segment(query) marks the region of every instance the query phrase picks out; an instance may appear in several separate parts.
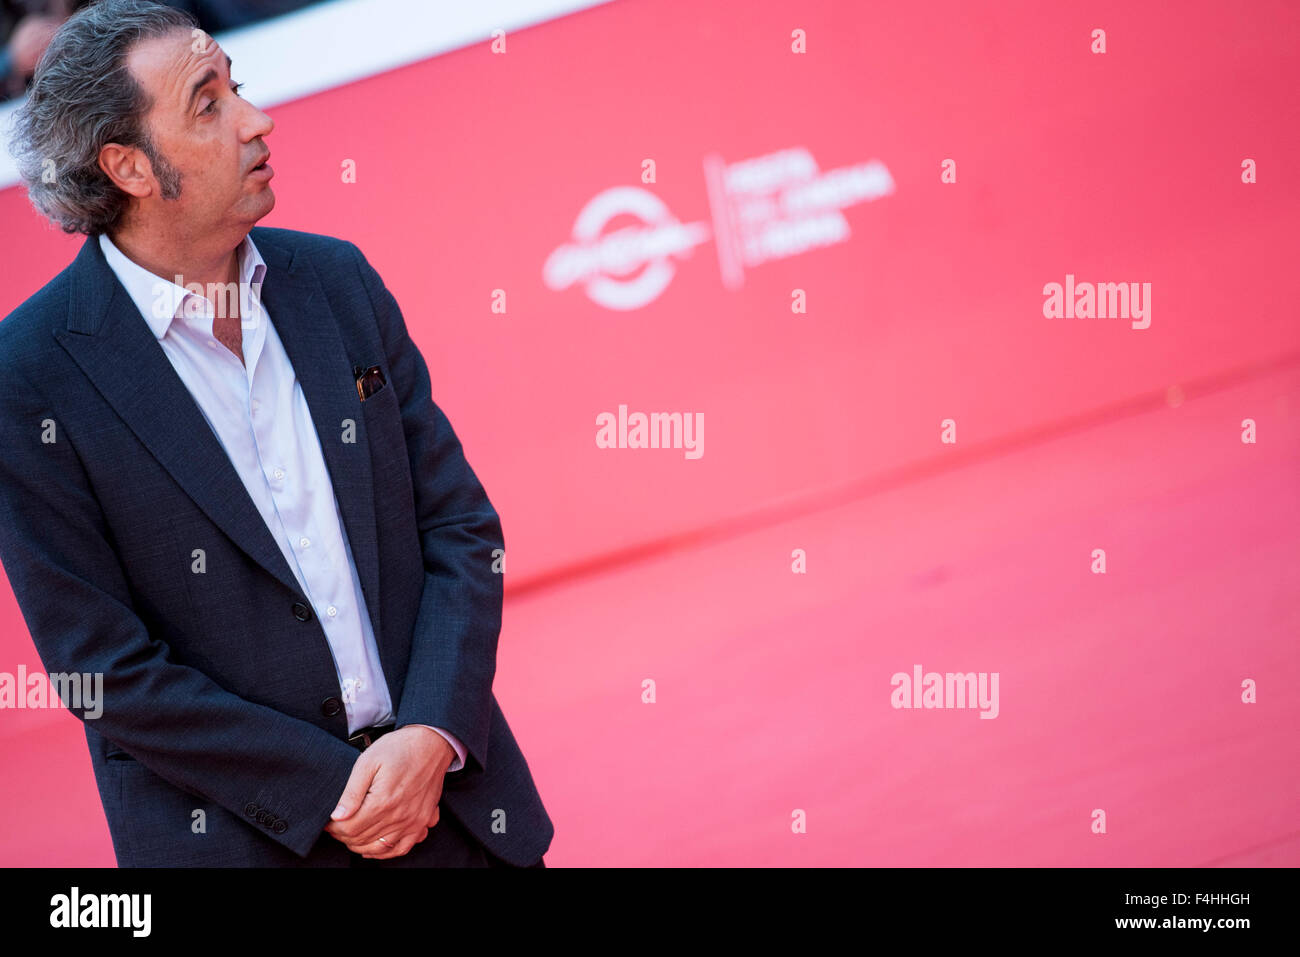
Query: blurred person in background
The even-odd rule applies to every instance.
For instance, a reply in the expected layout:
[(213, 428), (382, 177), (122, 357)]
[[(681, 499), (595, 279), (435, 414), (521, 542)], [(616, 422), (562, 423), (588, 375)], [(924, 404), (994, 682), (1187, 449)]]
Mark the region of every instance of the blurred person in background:
[(0, 93), (5, 99), (21, 96), (34, 73), (38, 62), (60, 24), (79, 8), (85, 5), (86, 0), (0, 0), (0, 43), (4, 44), (0, 52)]
[[(92, 0), (0, 0), (0, 82), (0, 99), (21, 97), (34, 74), (37, 65), (59, 25)], [(200, 28), (209, 34), (233, 29), (287, 13), (309, 5), (318, 0), (175, 0), (167, 2), (163, 4), (190, 13)]]

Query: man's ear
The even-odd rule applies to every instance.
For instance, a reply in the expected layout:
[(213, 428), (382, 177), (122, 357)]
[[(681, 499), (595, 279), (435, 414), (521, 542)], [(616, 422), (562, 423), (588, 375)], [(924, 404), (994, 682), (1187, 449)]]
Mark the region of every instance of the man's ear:
[(110, 142), (101, 148), (98, 159), (99, 167), (111, 181), (126, 193), (137, 198), (144, 198), (152, 193), (154, 181), (151, 163), (143, 151), (137, 148)]

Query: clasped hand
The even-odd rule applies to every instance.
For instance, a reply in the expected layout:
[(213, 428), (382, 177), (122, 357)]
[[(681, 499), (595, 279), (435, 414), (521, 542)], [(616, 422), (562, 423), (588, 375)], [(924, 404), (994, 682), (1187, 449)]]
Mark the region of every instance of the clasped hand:
[(455, 752), (445, 738), (428, 728), (408, 726), (384, 735), (359, 755), (339, 803), (324, 831), (364, 858), (385, 859), (403, 856), (424, 839), (439, 820), (439, 802), (447, 769), (455, 758)]

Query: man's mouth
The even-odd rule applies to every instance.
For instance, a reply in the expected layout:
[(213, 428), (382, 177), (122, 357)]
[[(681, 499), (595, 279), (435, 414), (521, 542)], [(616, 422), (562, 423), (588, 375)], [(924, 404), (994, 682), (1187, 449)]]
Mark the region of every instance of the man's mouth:
[(249, 171), (254, 171), (264, 169), (269, 161), (271, 155), (268, 153), (267, 157), (260, 163)]

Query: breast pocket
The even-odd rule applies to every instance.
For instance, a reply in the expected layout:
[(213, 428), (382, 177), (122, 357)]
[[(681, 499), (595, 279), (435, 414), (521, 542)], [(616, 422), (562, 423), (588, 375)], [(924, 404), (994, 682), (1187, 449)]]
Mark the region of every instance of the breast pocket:
[(367, 377), (366, 381), (367, 385), (359, 383), (358, 388), (359, 398), (362, 392), (368, 388), (368, 395), (360, 400), (364, 409), (384, 400), (392, 400), (394, 395), (392, 385), (387, 380), (387, 373), (381, 369), (378, 374)]
[[(404, 444), (404, 433), (401, 426), (400, 409), (393, 384), (388, 382), (361, 402), (363, 419), (368, 433), (371, 437), (372, 447), (377, 451), (382, 451), (384, 445), (391, 445), (395, 438), (401, 437)], [(381, 444), (377, 445), (375, 439), (379, 439)]]

